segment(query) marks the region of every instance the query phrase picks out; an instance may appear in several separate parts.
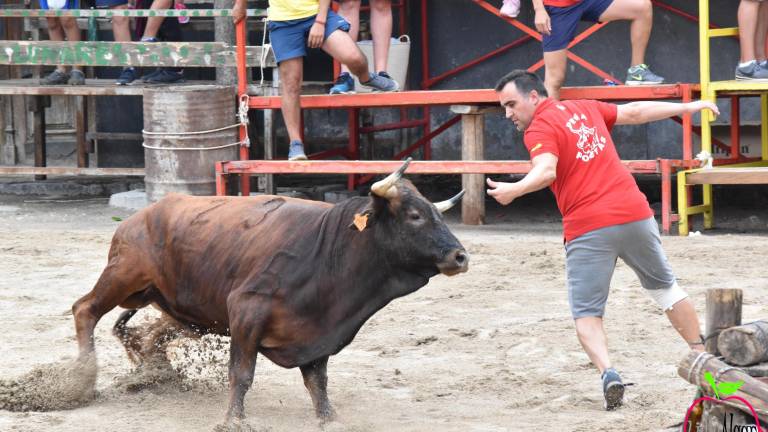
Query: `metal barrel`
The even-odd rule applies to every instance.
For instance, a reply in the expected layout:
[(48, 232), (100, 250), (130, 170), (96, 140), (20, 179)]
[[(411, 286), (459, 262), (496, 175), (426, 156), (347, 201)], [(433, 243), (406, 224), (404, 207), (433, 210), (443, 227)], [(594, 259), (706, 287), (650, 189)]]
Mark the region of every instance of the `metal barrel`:
[[(145, 184), (148, 201), (155, 202), (172, 191), (194, 195), (215, 195), (215, 162), (238, 159), (238, 146), (227, 146), (238, 141), (238, 129), (234, 127), (215, 132), (193, 133), (213, 130), (236, 124), (236, 92), (233, 86), (205, 85), (191, 86), (172, 86), (145, 90), (143, 99), (145, 172)], [(220, 146), (227, 147), (212, 149)]]

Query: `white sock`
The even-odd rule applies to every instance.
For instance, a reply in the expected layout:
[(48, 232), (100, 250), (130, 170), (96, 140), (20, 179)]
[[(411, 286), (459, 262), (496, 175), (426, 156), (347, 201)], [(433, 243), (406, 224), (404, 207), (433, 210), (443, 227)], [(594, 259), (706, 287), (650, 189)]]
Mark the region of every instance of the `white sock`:
[(741, 63), (740, 62), (738, 66), (741, 68), (749, 66), (757, 62), (755, 61), (757, 60), (751, 60), (746, 62)]

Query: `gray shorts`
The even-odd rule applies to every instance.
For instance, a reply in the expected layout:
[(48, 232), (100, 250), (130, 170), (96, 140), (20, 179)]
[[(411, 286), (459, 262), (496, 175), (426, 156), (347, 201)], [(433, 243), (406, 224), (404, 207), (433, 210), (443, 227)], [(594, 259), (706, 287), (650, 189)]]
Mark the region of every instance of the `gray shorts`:
[(662, 248), (658, 226), (654, 218), (650, 218), (644, 220), (593, 230), (574, 239), (565, 245), (566, 255), (566, 266), (569, 301), (574, 319), (584, 317), (603, 317), (611, 280), (618, 256), (637, 274), (643, 287), (650, 290), (671, 288), (676, 281)]

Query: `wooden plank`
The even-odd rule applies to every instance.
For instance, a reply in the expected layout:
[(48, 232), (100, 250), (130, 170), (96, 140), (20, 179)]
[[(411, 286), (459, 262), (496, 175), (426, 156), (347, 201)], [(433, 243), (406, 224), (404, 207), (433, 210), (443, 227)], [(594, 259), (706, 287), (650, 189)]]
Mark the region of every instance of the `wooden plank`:
[(55, 175), (78, 176), (144, 176), (146, 171), (142, 168), (86, 168), (64, 167), (15, 167), (0, 166), (0, 175)]
[[(216, 42), (101, 42), (82, 41), (73, 43), (52, 41), (14, 41), (0, 40), (0, 64), (17, 65), (74, 65), (97, 66), (129, 66), (144, 67), (157, 66), (180, 67), (199, 67), (236, 66), (234, 46)], [(259, 66), (262, 47), (258, 46), (247, 46), (247, 66)], [(276, 64), (270, 50), (265, 63), (265, 67), (272, 67)]]
[[(300, 100), (301, 108), (358, 108), (387, 106), (388, 107), (402, 107), (426, 105), (499, 105), (497, 93), (492, 89), (465, 89), (436, 91), (432, 90), (385, 93), (363, 93), (347, 95), (316, 95), (302, 96)], [(566, 99), (578, 99), (589, 98), (607, 101), (676, 99), (682, 97), (682, 91), (679, 83), (674, 85), (646, 86), (608, 86), (564, 87), (561, 91), (561, 98)], [(272, 97), (254, 95), (250, 100), (249, 106), (253, 108), (266, 109), (279, 109), (281, 105), (281, 98), (276, 96)]]
[[(80, 86), (58, 85), (40, 85), (38, 79), (16, 79), (12, 80), (0, 80), (0, 95), (55, 95), (74, 96), (78, 95), (87, 96), (142, 96), (146, 89), (156, 89), (162, 85), (149, 84), (138, 81), (126, 86), (118, 86), (113, 79), (86, 79), (86, 84)], [(213, 85), (215, 82), (195, 80), (182, 83), (173, 84), (173, 87), (203, 85)]]
[[(36, 17), (61, 17), (65, 16), (84, 17), (96, 17), (111, 18), (116, 16), (133, 17), (188, 17), (192, 18), (203, 17), (231, 17), (231, 9), (185, 9), (181, 10), (171, 9), (122, 9), (118, 10), (110, 9), (86, 9), (64, 10), (20, 9), (0, 9), (0, 18), (5, 17), (33, 18)], [(267, 9), (247, 9), (247, 17), (267, 17)]]
[(458, 114), (489, 114), (502, 113), (504, 112), (504, 108), (500, 106), (489, 106), (467, 105), (451, 105), (450, 109), (453, 113)]
[(768, 167), (749, 167), (747, 168), (720, 168), (706, 169), (686, 175), (686, 184), (717, 184), (721, 185), (730, 184), (768, 184)]
[(743, 366), (754, 365), (763, 362), (768, 361), (768, 320), (762, 320), (730, 328), (722, 331), (718, 339), (718, 348), (728, 363)]
[[(262, 174), (266, 173), (277, 174), (387, 174), (396, 170), (402, 165), (402, 161), (339, 161), (329, 160), (297, 161), (275, 160), (247, 160), (222, 162), (223, 174)], [(508, 161), (412, 161), (407, 169), (406, 174), (525, 174), (529, 171), (531, 166), (529, 161)], [(621, 161), (633, 173), (656, 173), (656, 161)]]
[(720, 332), (731, 327), (741, 325), (742, 299), (743, 294), (741, 289), (709, 289), (706, 293), (706, 312), (705, 325), (706, 339), (705, 343), (706, 351), (714, 355), (719, 355), (718, 346), (718, 339)]
[[(483, 225), (485, 214), (485, 174), (463, 174), (462, 179), (462, 188), (466, 191), (462, 201), (462, 223), (469, 225)], [(482, 161), (484, 157), (484, 116), (480, 114), (462, 114), (462, 161)]]

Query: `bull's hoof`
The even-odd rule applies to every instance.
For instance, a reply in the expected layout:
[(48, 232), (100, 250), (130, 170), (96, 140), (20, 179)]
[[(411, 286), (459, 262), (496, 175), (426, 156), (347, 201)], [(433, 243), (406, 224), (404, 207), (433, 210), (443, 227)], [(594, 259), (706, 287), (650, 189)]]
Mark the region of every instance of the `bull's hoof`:
[(272, 429), (268, 427), (258, 428), (253, 427), (247, 422), (243, 419), (233, 419), (225, 422), (214, 427), (213, 431), (216, 432), (272, 432)]
[(321, 424), (325, 424), (333, 422), (337, 419), (337, 415), (334, 409), (330, 406), (324, 409), (316, 410), (316, 417), (320, 420)]

